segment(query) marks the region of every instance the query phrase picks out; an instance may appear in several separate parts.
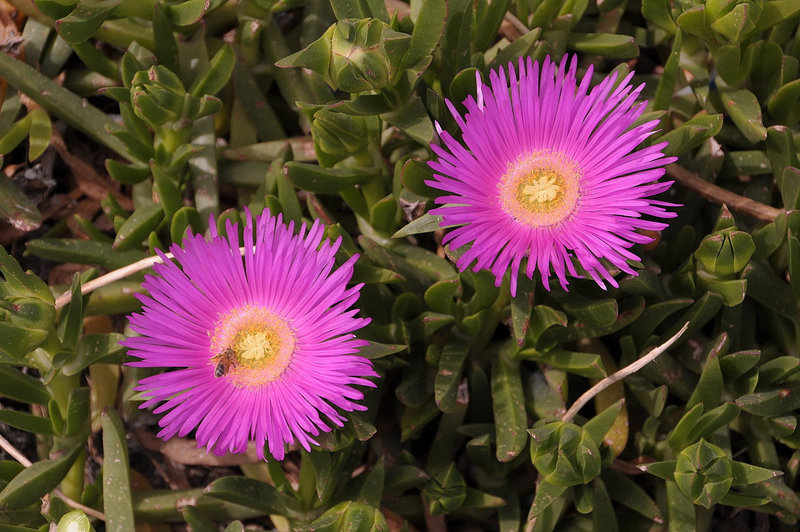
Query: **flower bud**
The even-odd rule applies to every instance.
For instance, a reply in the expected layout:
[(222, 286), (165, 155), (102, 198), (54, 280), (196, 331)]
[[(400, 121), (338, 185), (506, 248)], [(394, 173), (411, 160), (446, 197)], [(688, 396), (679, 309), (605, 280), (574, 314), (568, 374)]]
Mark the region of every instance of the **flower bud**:
[(146, 71), (138, 71), (133, 78), (131, 88), (131, 103), (135, 113), (152, 127), (157, 128), (169, 122), (179, 120), (182, 114), (186, 97), (186, 92), (178, 77), (165, 67), (158, 65), (152, 67)]
[(706, 271), (719, 275), (731, 275), (741, 272), (749, 262), (755, 250), (755, 245), (750, 235), (732, 227), (714, 233), (704, 238), (694, 255)]
[(718, 503), (728, 492), (734, 480), (733, 469), (730, 459), (722, 449), (701, 439), (699, 442), (684, 449), (678, 456), (674, 476), (676, 482), (680, 490), (696, 504), (709, 508)]
[(600, 474), (602, 458), (598, 446), (584, 430), (574, 424), (557, 421), (531, 430), (531, 456), (533, 464), (546, 480), (552, 484), (563, 486), (573, 486), (587, 483)]
[(388, 86), (391, 73), (391, 64), (383, 46), (383, 24), (378, 19), (363, 19), (358, 21), (346, 20), (337, 23), (332, 36), (331, 51), (330, 77), (339, 89), (351, 93), (377, 90)]

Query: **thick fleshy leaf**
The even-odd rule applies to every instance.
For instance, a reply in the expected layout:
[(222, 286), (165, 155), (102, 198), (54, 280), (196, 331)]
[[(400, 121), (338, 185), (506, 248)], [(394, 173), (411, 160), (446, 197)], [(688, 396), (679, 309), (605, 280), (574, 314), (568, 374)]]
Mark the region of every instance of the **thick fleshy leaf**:
[(317, 193), (326, 193), (331, 194), (345, 189), (349, 189), (368, 180), (372, 177), (371, 173), (365, 171), (331, 168), (325, 168), (298, 162), (290, 161), (285, 164), (286, 176), (299, 188)]
[(512, 361), (505, 356), (499, 356), (493, 363), (492, 367), (491, 386), (494, 416), (495, 417), (497, 445), (496, 456), (499, 461), (506, 462), (517, 456), (522, 450), (528, 438), (524, 395), (517, 362)]
[(219, 530), (215, 524), (202, 514), (202, 512), (192, 505), (187, 505), (182, 508), (184, 519), (194, 532), (218, 532)]
[(104, 511), (106, 518), (106, 527), (115, 530), (128, 530), (134, 527), (134, 521), (128, 453), (125, 428), (119, 415), (114, 409), (108, 409), (102, 415), (104, 468), (103, 473)]
[(110, 148), (120, 155), (130, 160), (134, 160), (127, 147), (116, 138), (107, 134), (107, 127), (112, 127), (113, 121), (105, 113), (94, 107), (78, 96), (64, 88), (54, 81), (33, 69), (23, 62), (14, 59), (7, 54), (0, 54), (0, 74), (13, 86), (34, 100), (53, 116), (60, 117), (74, 127), (84, 132), (98, 142)]
[(359, 492), (359, 500), (374, 507), (379, 507), (383, 493), (385, 474), (385, 468), (383, 460), (380, 460), (366, 476)]
[(36, 462), (16, 475), (0, 492), (0, 504), (12, 509), (21, 508), (37, 502), (43, 496), (57, 486), (65, 476), (83, 447), (75, 444), (71, 450), (55, 458)]
[(164, 213), (162, 205), (155, 203), (139, 207), (125, 222), (118, 231), (113, 246), (114, 250), (119, 251), (126, 251), (131, 250), (140, 245), (147, 237), (147, 235), (157, 227), (164, 217)]
[[(49, 331), (28, 326), (21, 326), (6, 322), (0, 322), (0, 335), (3, 339), (2, 345), (0, 345), (0, 355), (11, 359), (23, 357), (29, 353), (44, 342), (48, 335)], [(5, 360), (6, 364), (12, 360)]]
[(665, 31), (671, 34), (675, 34), (677, 27), (670, 13), (670, 4), (668, 0), (642, 0), (642, 14), (648, 21), (652, 22)]
[(46, 387), (37, 379), (21, 373), (17, 369), (5, 366), (0, 366), (0, 396), (6, 397), (18, 401), (46, 405), (52, 398)]
[(398, 110), (382, 114), (381, 117), (389, 123), (395, 126), (410, 137), (423, 145), (427, 146), (433, 141), (434, 135), (434, 130), (433, 125), (421, 100), (418, 97), (414, 96), (407, 100), (405, 104)]
[(434, 231), (439, 229), (443, 218), (439, 215), (432, 215), (428, 213), (425, 213), (396, 232), (392, 237), (395, 238), (400, 238), (416, 234)]
[(558, 499), (559, 499), (568, 488), (567, 486), (564, 486), (552, 484), (546, 481), (542, 481), (537, 487), (532, 505), (529, 514), (529, 519), (537, 516), (544, 511)]
[(603, 378), (607, 376), (602, 363), (600, 356), (592, 353), (587, 353), (575, 351), (568, 351), (561, 349), (554, 349), (543, 353), (533, 349), (524, 349), (515, 354), (516, 358), (530, 359), (568, 372), (590, 378), (599, 379)]
[(739, 397), (736, 401), (736, 405), (746, 412), (759, 416), (772, 417), (779, 416), (797, 410), (800, 406), (800, 389), (788, 388), (783, 388), (763, 392), (759, 392), (746, 395)]
[(49, 419), (44, 418), (16, 410), (6, 409), (0, 409), (0, 422), (21, 430), (37, 434), (50, 435), (55, 435), (54, 429)]
[(699, 146), (708, 139), (718, 134), (722, 126), (723, 118), (721, 114), (700, 114), (687, 121), (674, 130), (667, 133), (658, 139), (670, 143), (664, 150), (665, 155), (675, 155), (685, 153)]
[(187, 233), (187, 229), (192, 234), (198, 234), (203, 232), (204, 228), (204, 224), (197, 209), (193, 207), (182, 207), (174, 213), (170, 225), (170, 235), (173, 242), (180, 244)]
[(29, 145), (28, 154), (29, 160), (33, 161), (41, 156), (49, 145), (52, 133), (52, 125), (48, 114), (38, 107), (30, 111), (29, 115), (31, 120), (28, 138)]
[(123, 335), (116, 333), (109, 333), (105, 334), (94, 334), (86, 335), (79, 339), (75, 351), (75, 356), (60, 369), (67, 376), (76, 374), (92, 364), (100, 362), (109, 363), (120, 363), (124, 362), (124, 348), (118, 344), (124, 338)]
[(781, 472), (759, 467), (749, 464), (743, 462), (733, 461), (732, 466), (734, 478), (733, 486), (758, 483), (774, 478), (783, 474)]
[(27, 242), (27, 249), (34, 255), (59, 263), (72, 262), (80, 264), (86, 264), (97, 265), (110, 270), (117, 269), (137, 261), (146, 257), (145, 253), (137, 250), (132, 250), (123, 252), (115, 251), (110, 243), (71, 239), (44, 238)]
[(585, 54), (595, 54), (603, 57), (619, 59), (627, 59), (639, 56), (639, 48), (635, 39), (627, 35), (596, 33), (569, 33), (567, 36), (567, 48), (572, 51)]
[[(213, 95), (220, 91), (227, 83), (230, 78), (234, 68), (234, 53), (232, 48), (226, 44), (213, 56), (206, 67), (198, 76), (189, 88), (188, 91), (192, 96), (199, 97), (206, 95)], [(189, 3), (185, 1), (182, 5)]]
[(767, 132), (762, 122), (762, 118), (761, 107), (758, 100), (754, 94), (748, 90), (743, 88), (737, 89), (729, 89), (720, 87), (719, 91), (723, 106), (728, 114), (740, 131), (750, 142), (755, 143), (762, 141), (766, 139)]
[(204, 15), (212, 11), (224, 3), (224, 0), (190, 0), (171, 5), (169, 7), (170, 18), (176, 26), (188, 26), (196, 23), (200, 21)]
[(105, 20), (123, 0), (80, 0), (70, 14), (63, 18), (55, 22), (55, 27), (63, 39), (70, 43), (76, 43), (84, 41), (88, 39), (95, 34)]
[(512, 42), (500, 50), (489, 65), (490, 68), (495, 68), (504, 67), (510, 62), (515, 62), (519, 57), (523, 57), (530, 55), (535, 45), (538, 43), (541, 32), (540, 28), (533, 28), (532, 30)]
[(409, 47), (402, 59), (402, 66), (412, 67), (431, 54), (438, 43), (444, 29), (448, 11), (447, 1), (442, 0), (430, 0), (423, 3), (417, 16)]
[(657, 524), (665, 522), (658, 506), (652, 498), (635, 482), (631, 480), (629, 476), (621, 474), (616, 471), (610, 469), (603, 472), (602, 478), (605, 479), (605, 486), (611, 499), (633, 510)]
[(257, 480), (244, 477), (231, 476), (218, 479), (209, 484), (205, 491), (211, 497), (256, 509), (268, 513), (282, 514), (286, 508), (296, 508), (296, 502), (276, 490), (273, 486)]
[(595, 416), (584, 425), (583, 429), (592, 439), (598, 446), (602, 445), (607, 434), (617, 417), (621, 411), (624, 404), (624, 399), (619, 400)]
[(456, 405), (456, 401), (458, 386), (461, 381), (462, 369), (467, 358), (470, 343), (466, 342), (460, 342), (455, 339), (451, 339), (443, 348), (439, 361), (439, 365), (435, 380), (434, 388), (434, 392), (437, 405), (443, 412), (448, 413), (453, 411)]

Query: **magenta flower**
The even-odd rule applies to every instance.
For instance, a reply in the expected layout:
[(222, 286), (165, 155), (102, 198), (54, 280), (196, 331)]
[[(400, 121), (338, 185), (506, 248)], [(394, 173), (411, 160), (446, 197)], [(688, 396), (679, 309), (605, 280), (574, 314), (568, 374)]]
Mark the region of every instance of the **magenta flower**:
[(142, 379), (138, 386), (149, 398), (141, 408), (164, 402), (155, 412), (167, 412), (160, 420), (160, 437), (184, 436), (195, 428), (198, 443), (217, 454), (244, 451), (251, 439), (263, 459), (265, 441), (273, 458), (283, 459), (286, 443), (299, 442), (307, 451), (318, 433), (331, 431), (331, 424), (342, 426), (345, 419), (338, 411), (366, 410), (356, 402), (364, 397), (353, 385), (376, 386), (364, 377), (377, 377), (369, 360), (356, 354), (367, 343), (351, 334), (368, 323), (369, 319), (355, 317), (358, 309), (349, 309), (359, 297), (360, 284), (347, 289), (356, 255), (336, 269), (333, 260), (341, 241), (322, 243), (324, 227), (316, 221), (308, 232), (304, 223), (298, 235), (293, 234), (293, 222), (286, 226), (266, 211), (253, 222), (249, 212), (244, 234), (244, 253), (242, 258), (237, 224), (227, 224), (227, 239), (217, 234), (211, 221), (212, 237), (209, 242), (199, 235), (187, 235), (183, 248), (175, 244), (170, 248), (176, 259), (154, 267), (157, 276), (147, 276), (143, 285), (150, 294), (138, 297), (143, 305), (142, 313), (129, 316), (132, 330), (142, 335), (124, 340), (130, 355), (141, 359), (131, 366), (180, 368)]
[(441, 205), (430, 213), (443, 216), (442, 226), (459, 226), (448, 233), (443, 241), (454, 249), (471, 244), (456, 262), (461, 271), (489, 269), (495, 276), (498, 287), (507, 270), (511, 269), (511, 294), (515, 295), (519, 269), (527, 256), (526, 274), (530, 279), (537, 268), (548, 291), (551, 268), (563, 288), (568, 286), (567, 276), (580, 277), (573, 260), (603, 289), (606, 282), (617, 287), (609, 266), (636, 276), (628, 261), (640, 260), (630, 249), (635, 243), (650, 243), (653, 238), (639, 231), (660, 231), (667, 224), (643, 219), (642, 214), (663, 219), (676, 216), (663, 208), (676, 205), (649, 198), (668, 189), (673, 182), (657, 182), (664, 173), (664, 165), (675, 160), (661, 153), (667, 143), (661, 143), (635, 151), (631, 151), (654, 132), (657, 120), (633, 127), (634, 122), (643, 112), (645, 103), (633, 104), (643, 87), (631, 87), (631, 73), (615, 88), (616, 72), (589, 91), (593, 68), (589, 68), (578, 85), (576, 78), (576, 56), (572, 57), (568, 68), (566, 56), (558, 66), (548, 58), (542, 63), (519, 59), (519, 74), (510, 62), (507, 81), (505, 70), (490, 72), (490, 87), (478, 81), (477, 102), (470, 96), (464, 103), (468, 111), (463, 119), (448, 100), (447, 105), (463, 132), (463, 145), (446, 132), (439, 130), (444, 146), (431, 146), (439, 160), (429, 163), (436, 173), (427, 184), (449, 193), (434, 200)]

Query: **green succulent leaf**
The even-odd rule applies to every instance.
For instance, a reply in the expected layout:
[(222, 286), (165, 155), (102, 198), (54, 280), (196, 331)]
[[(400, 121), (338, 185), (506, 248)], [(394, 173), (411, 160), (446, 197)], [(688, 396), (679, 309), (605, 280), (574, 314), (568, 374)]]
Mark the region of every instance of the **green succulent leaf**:
[(102, 412), (104, 466), (103, 471), (104, 493), (104, 511), (106, 518), (106, 525), (120, 530), (129, 529), (134, 526), (134, 518), (132, 501), (130, 472), (125, 429), (118, 413), (113, 408)]
[(123, 224), (117, 232), (113, 245), (113, 249), (120, 252), (132, 250), (140, 245), (147, 237), (160, 224), (164, 217), (164, 211), (161, 205), (156, 203), (152, 203), (138, 208)]
[(761, 107), (757, 98), (753, 93), (748, 90), (743, 88), (735, 89), (724, 88), (720, 87), (719, 92), (723, 107), (740, 131), (749, 142), (756, 143), (765, 140), (767, 135), (767, 131), (762, 122), (762, 116)]
[(76, 6), (67, 16), (56, 21), (55, 26), (61, 37), (71, 44), (85, 41), (95, 34), (102, 24), (123, 0), (79, 0)]
[(498, 461), (505, 462), (511, 460), (521, 452), (528, 438), (526, 430), (527, 420), (522, 383), (518, 369), (518, 363), (511, 360), (504, 355), (495, 360), (492, 367), (491, 390), (496, 427), (497, 449), (496, 453)]
[(17, 369), (2, 365), (0, 365), (0, 396), (6, 397), (18, 401), (46, 405), (52, 398), (49, 391), (39, 380), (22, 373)]
[(209, 484), (205, 491), (210, 497), (234, 503), (268, 513), (275, 514), (281, 514), (288, 509), (293, 509), (297, 507), (296, 501), (281, 493), (274, 487), (255, 479), (235, 476), (231, 476), (218, 479)]
[(22, 508), (31, 504), (38, 502), (40, 498), (57, 486), (65, 476), (83, 447), (75, 445), (71, 450), (53, 458), (36, 462), (16, 475), (11, 480), (0, 492), (0, 505), (13, 509)]

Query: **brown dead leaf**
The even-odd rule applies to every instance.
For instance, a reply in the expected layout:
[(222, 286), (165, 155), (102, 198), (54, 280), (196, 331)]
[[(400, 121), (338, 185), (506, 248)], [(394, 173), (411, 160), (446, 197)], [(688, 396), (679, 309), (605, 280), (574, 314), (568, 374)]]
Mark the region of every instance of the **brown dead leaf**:
[(209, 467), (214, 466), (236, 466), (251, 463), (260, 463), (264, 461), (257, 457), (256, 445), (250, 441), (246, 453), (236, 454), (230, 453), (220, 456), (209, 453), (204, 448), (198, 448), (196, 440), (184, 438), (173, 438), (165, 442), (148, 432), (141, 430), (137, 430), (134, 435), (145, 449), (163, 454), (177, 464), (190, 465), (197, 465)]

